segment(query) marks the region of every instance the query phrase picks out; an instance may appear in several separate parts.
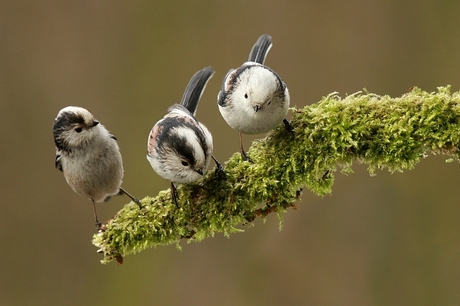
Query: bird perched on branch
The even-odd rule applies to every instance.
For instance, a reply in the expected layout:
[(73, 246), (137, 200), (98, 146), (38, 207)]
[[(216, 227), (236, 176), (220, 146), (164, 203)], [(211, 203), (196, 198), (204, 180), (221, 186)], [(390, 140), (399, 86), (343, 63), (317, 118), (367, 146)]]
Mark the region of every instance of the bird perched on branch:
[(245, 160), (250, 160), (243, 149), (242, 138), (242, 133), (247, 134), (255, 134), (264, 133), (276, 127), (279, 123), (283, 122), (288, 130), (292, 129), (289, 122), (284, 118), (287, 114), (290, 103), (290, 98), (288, 89), (283, 81), (276, 72), (264, 65), (266, 57), (272, 45), (272, 41), (271, 36), (264, 34), (255, 43), (250, 53), (248, 61), (240, 67), (236, 69), (231, 69), (224, 78), (217, 100), (219, 109), (223, 117), (230, 127), (239, 132), (241, 156)]
[(121, 187), (123, 175), (122, 157), (115, 137), (109, 133), (107, 129), (86, 109), (74, 106), (69, 106), (60, 110), (53, 123), (53, 132), (56, 151), (55, 167), (62, 172), (69, 186), (78, 194), (90, 199), (93, 205), (94, 220), (98, 231), (102, 224), (98, 221), (95, 202), (106, 201), (114, 195), (125, 194), (140, 206), (140, 202)]
[(148, 138), (147, 149), (147, 158), (155, 172), (163, 178), (171, 182), (171, 197), (173, 202), (177, 205), (178, 194), (175, 183), (184, 184), (191, 183), (201, 179), (206, 172), (212, 157), (220, 170), (222, 166), (217, 161), (212, 154), (213, 150), (213, 143), (212, 136), (208, 129), (194, 117), (195, 115), (199, 101), (208, 81), (215, 72), (211, 67), (207, 67), (193, 74), (186, 88), (180, 104), (175, 104), (170, 107), (167, 114), (153, 126)]

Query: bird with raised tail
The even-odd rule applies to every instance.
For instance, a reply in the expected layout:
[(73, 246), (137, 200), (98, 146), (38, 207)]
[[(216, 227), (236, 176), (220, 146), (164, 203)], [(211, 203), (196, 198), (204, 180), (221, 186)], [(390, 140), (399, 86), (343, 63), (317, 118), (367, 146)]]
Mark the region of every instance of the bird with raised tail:
[(242, 138), (242, 134), (254, 134), (265, 133), (275, 128), (279, 123), (283, 122), (288, 130), (292, 130), (290, 124), (285, 118), (287, 114), (290, 103), (290, 98), (288, 89), (283, 81), (275, 71), (264, 65), (266, 57), (272, 45), (272, 40), (270, 35), (263, 34), (256, 42), (252, 48), (247, 62), (237, 69), (231, 69), (224, 78), (217, 100), (220, 113), (229, 126), (239, 132), (240, 144), (240, 152), (244, 160), (250, 160), (243, 149)]

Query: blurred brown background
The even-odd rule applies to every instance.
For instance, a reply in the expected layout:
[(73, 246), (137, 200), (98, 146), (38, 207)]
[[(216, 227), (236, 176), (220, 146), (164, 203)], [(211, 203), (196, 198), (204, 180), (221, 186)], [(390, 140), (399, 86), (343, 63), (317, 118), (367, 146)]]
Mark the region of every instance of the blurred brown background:
[[(54, 166), (54, 149), (51, 127), (55, 115), (63, 106), (76, 105), (88, 108), (119, 140), (125, 167), (124, 187), (139, 198), (155, 194), (169, 185), (153, 172), (145, 157), (147, 135), (154, 123), (164, 115), (168, 106), (179, 101), (191, 74), (209, 64), (217, 71), (203, 96), (197, 116), (212, 131), (215, 141), (215, 155), (223, 162), (238, 149), (238, 136), (221, 118), (216, 103), (216, 96), (225, 73), (245, 62), (254, 41), (263, 33), (272, 34), (274, 44), (266, 63), (281, 75), (291, 91), (291, 105), (300, 107), (314, 103), (330, 92), (353, 93), (365, 87), (371, 92), (399, 96), (415, 85), (432, 92), (438, 86), (452, 84), (453, 91), (460, 89), (460, 1), (187, 1), (29, 1), (8, 0), (0, 2), (0, 161), (1, 165), (0, 248), (0, 305), (401, 305), (460, 305), (460, 224), (459, 189), (460, 169), (458, 163), (446, 164), (443, 156), (428, 156), (414, 170), (393, 174), (381, 170), (376, 177), (370, 177), (364, 165), (355, 165), (355, 174), (345, 176), (338, 174), (332, 195), (320, 198), (305, 190), (299, 209), (284, 214), (284, 228), (280, 233), (276, 215), (228, 239), (218, 235), (201, 243), (183, 244), (182, 253), (173, 246), (151, 249), (127, 258), (120, 268), (114, 263), (104, 266), (91, 241), (94, 230), (90, 201), (74, 194)], [(128, 202), (125, 196), (98, 205), (101, 219), (106, 220)], [(246, 137), (247, 147), (252, 137)]]

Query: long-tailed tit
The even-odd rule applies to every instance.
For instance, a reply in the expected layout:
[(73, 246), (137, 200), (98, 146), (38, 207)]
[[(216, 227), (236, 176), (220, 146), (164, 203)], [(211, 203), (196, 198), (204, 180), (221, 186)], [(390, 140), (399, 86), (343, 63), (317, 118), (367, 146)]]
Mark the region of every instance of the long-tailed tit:
[(239, 132), (241, 154), (244, 160), (249, 160), (243, 148), (242, 139), (242, 133), (247, 134), (255, 134), (264, 133), (276, 127), (279, 123), (283, 121), (287, 129), (291, 130), (290, 123), (284, 118), (287, 114), (290, 102), (289, 92), (285, 84), (275, 71), (264, 65), (265, 58), (272, 45), (271, 36), (264, 34), (257, 41), (254, 45), (250, 53), (248, 61), (240, 67), (236, 69), (231, 69), (224, 78), (221, 89), (217, 97), (219, 109), (226, 122), (234, 129)]
[(215, 72), (211, 67), (207, 67), (193, 74), (186, 88), (180, 104), (175, 104), (168, 109), (168, 113), (154, 125), (148, 137), (147, 150), (147, 158), (155, 172), (163, 178), (171, 182), (171, 197), (173, 202), (177, 205), (178, 194), (175, 183), (184, 184), (195, 182), (201, 178), (206, 172), (212, 157), (221, 170), (221, 166), (212, 155), (213, 149), (213, 145), (212, 136), (208, 129), (195, 118), (195, 114), (199, 101), (208, 81)]
[(112, 196), (124, 193), (140, 206), (140, 202), (121, 187), (123, 172), (122, 159), (117, 142), (115, 137), (109, 133), (105, 127), (97, 121), (89, 111), (83, 108), (74, 106), (69, 106), (60, 110), (54, 121), (53, 128), (54, 140), (56, 148), (56, 156), (55, 165), (58, 170), (62, 171), (67, 182), (74, 192), (91, 200), (93, 205), (94, 218), (97, 229), (101, 229), (101, 224), (98, 220), (95, 203), (105, 201)]

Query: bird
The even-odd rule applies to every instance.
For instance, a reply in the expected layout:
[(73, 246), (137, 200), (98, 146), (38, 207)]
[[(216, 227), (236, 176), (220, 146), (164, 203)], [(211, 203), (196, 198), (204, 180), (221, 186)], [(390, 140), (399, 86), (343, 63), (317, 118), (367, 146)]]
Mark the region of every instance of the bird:
[(285, 83), (275, 71), (264, 65), (265, 60), (268, 53), (272, 46), (272, 39), (270, 35), (262, 34), (258, 39), (252, 48), (247, 62), (243, 63), (243, 65), (236, 69), (230, 69), (223, 80), (222, 85), (217, 97), (218, 108), (222, 116), (229, 126), (239, 132), (240, 150), (243, 160), (251, 161), (244, 150), (242, 140), (242, 134), (256, 134), (265, 133), (275, 128), (279, 123), (283, 122), (287, 130), (292, 131), (292, 127), (286, 118), (290, 103), (290, 98), (289, 91)]
[(55, 119), (52, 127), (56, 152), (55, 165), (56, 169), (62, 171), (68, 184), (74, 192), (92, 200), (94, 219), (97, 231), (101, 229), (101, 224), (98, 220), (95, 203), (106, 201), (115, 195), (125, 194), (133, 201), (140, 206), (140, 202), (121, 187), (124, 170), (123, 171), (122, 158), (116, 138), (86, 109), (78, 106), (67, 106), (60, 110)]
[(214, 70), (210, 67), (205, 67), (194, 74), (191, 78), (183, 94), (180, 104), (175, 104), (169, 107), (167, 114), (154, 125), (149, 134), (147, 145), (147, 159), (155, 172), (163, 178), (170, 181), (172, 202), (177, 206), (178, 194), (176, 184), (188, 184), (200, 180), (206, 172), (212, 158), (220, 170), (222, 166), (212, 154), (213, 150), (213, 141), (212, 136), (208, 129), (194, 117), (199, 101), (208, 81), (214, 75)]

